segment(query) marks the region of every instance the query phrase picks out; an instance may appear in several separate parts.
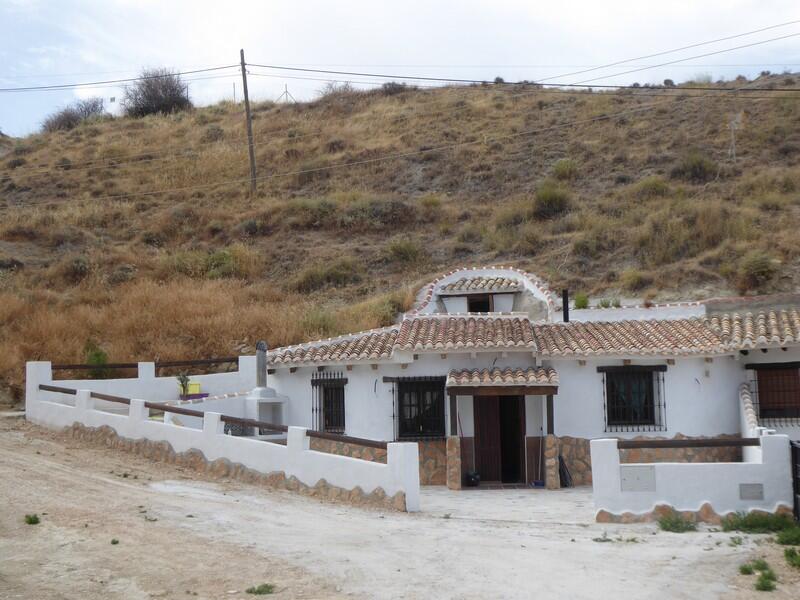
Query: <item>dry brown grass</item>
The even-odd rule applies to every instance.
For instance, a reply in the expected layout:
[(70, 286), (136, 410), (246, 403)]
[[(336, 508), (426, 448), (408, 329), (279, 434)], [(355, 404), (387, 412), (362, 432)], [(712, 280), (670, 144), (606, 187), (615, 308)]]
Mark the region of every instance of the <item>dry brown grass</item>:
[[(780, 98), (750, 100), (673, 97), (472, 87), (405, 91), (396, 94), (339, 92), (309, 104), (255, 106), (256, 156), (261, 180), (256, 198), (249, 198), (246, 183), (216, 186), (217, 182), (246, 180), (248, 174), (241, 106), (224, 103), (182, 114), (81, 124), (73, 130), (3, 142), (7, 149), (0, 159), (0, 258), (22, 261), (23, 269), (0, 271), (0, 378), (19, 385), (24, 359), (81, 360), (86, 339), (96, 339), (114, 360), (193, 357), (229, 353), (264, 336), (272, 346), (386, 324), (409, 299), (404, 287), (443, 270), (467, 264), (512, 263), (574, 290), (614, 297), (630, 293), (653, 298), (698, 297), (718, 293), (796, 289), (798, 279), (797, 225), (800, 209), (800, 104)], [(537, 193), (549, 177), (568, 199), (561, 210), (537, 211)], [(357, 276), (321, 278), (321, 285), (298, 286), (298, 281), (344, 260)], [(300, 175), (297, 171), (362, 161), (393, 153), (416, 153), (394, 160)], [(730, 117), (743, 111), (735, 165), (728, 154)], [(655, 110), (563, 127), (559, 125), (657, 103)], [(772, 277), (752, 276), (754, 268), (768, 264), (776, 270)], [(453, 149), (426, 150), (463, 142)], [(170, 189), (164, 194), (137, 194)]]

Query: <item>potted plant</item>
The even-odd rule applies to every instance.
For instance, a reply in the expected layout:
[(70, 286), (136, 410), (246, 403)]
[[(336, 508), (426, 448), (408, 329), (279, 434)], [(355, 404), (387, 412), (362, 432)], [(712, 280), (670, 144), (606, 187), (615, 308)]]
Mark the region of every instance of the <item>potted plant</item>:
[(187, 399), (189, 395), (189, 388), (190, 380), (189, 376), (185, 373), (180, 373), (177, 377), (177, 379), (180, 391), (180, 398), (183, 400)]

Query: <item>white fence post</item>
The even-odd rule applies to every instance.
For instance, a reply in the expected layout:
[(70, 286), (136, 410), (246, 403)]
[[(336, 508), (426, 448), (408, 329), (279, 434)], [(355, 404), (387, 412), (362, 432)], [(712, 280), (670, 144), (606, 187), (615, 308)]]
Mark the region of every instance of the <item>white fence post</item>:
[(129, 416), (132, 422), (135, 421), (143, 421), (149, 419), (149, 409), (145, 405), (145, 400), (141, 399), (131, 399), (129, 406)]
[(155, 362), (139, 362), (137, 369), (137, 379), (142, 380), (155, 380), (156, 376)]
[(86, 411), (92, 410), (94, 407), (94, 400), (91, 396), (91, 391), (82, 389), (76, 392), (75, 408), (77, 409), (79, 418), (83, 417)]
[(595, 439), (590, 441), (590, 450), (592, 470), (593, 499), (596, 508), (608, 506), (609, 502), (619, 498), (621, 489), (620, 456), (616, 439)]
[(211, 412), (205, 412), (203, 420), (203, 432), (205, 436), (214, 436), (224, 434), (224, 422), (221, 421), (221, 413)]
[(387, 443), (387, 465), (390, 469), (393, 477), (405, 491), (406, 507), (407, 512), (418, 512), (420, 508), (419, 454), (418, 444), (414, 442), (405, 442), (401, 443)]
[(38, 414), (40, 394), (39, 385), (52, 383), (52, 373), (51, 362), (47, 361), (31, 361), (26, 363), (26, 418), (34, 422), (38, 422)]

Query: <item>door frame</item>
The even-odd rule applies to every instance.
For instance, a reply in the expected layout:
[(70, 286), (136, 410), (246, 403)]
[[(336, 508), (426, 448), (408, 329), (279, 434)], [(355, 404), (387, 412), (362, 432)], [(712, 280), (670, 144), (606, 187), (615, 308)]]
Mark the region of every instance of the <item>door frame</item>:
[[(478, 467), (480, 463), (481, 448), (478, 419), (479, 412), (477, 408), (478, 402), (488, 402), (489, 398), (496, 400), (497, 444), (498, 463), (496, 467), (499, 474), (498, 482), (511, 484), (516, 483), (526, 484), (528, 479), (527, 442), (526, 402), (525, 395), (513, 394), (483, 395), (473, 395), (474, 466), (480, 475)], [(503, 461), (502, 446), (502, 430), (500, 426), (500, 403), (513, 399), (518, 405), (519, 433), (519, 474), (516, 482), (502, 482)], [(482, 483), (484, 479), (481, 473)], [(494, 483), (495, 479), (490, 481)]]

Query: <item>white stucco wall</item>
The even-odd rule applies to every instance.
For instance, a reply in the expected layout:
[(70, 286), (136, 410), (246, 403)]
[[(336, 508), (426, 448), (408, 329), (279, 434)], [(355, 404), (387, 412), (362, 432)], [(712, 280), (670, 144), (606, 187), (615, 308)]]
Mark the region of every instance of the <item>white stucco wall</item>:
[[(325, 479), (329, 484), (349, 490), (359, 487), (368, 494), (380, 486), (390, 497), (401, 490), (406, 494), (407, 511), (419, 511), (419, 486), (418, 447), (416, 443), (388, 443), (386, 464), (309, 450), (309, 441), (304, 428), (290, 427), (286, 446), (247, 438), (225, 435), (220, 413), (206, 412), (201, 430), (147, 419), (149, 411), (144, 405), (144, 400), (132, 399), (126, 413), (116, 414), (95, 408), (90, 389), (80, 387), (76, 396), (39, 391), (39, 383), (48, 383), (49, 363), (31, 362), (26, 366), (26, 418), (34, 423), (51, 428), (63, 428), (79, 422), (88, 427), (110, 426), (119, 435), (126, 438), (168, 442), (176, 453), (193, 449), (200, 450), (208, 461), (223, 458), (263, 473), (283, 471), (287, 477), (294, 476), (306, 485), (313, 486), (321, 479)], [(63, 398), (69, 398), (73, 405), (62, 402)]]
[[(690, 436), (714, 436), (724, 434), (741, 434), (738, 386), (752, 378), (744, 364), (756, 362), (780, 362), (800, 360), (800, 348), (785, 350), (771, 349), (766, 353), (758, 351), (745, 356), (738, 354), (713, 358), (709, 363), (702, 357), (675, 357), (673, 366), (667, 364), (667, 358), (628, 357), (633, 365), (656, 364), (667, 365), (667, 370), (663, 373), (666, 408), (666, 429), (662, 431), (605, 432), (603, 377), (597, 370), (597, 366), (622, 366), (624, 358), (602, 358), (586, 360), (582, 366), (577, 359), (543, 359), (542, 364), (557, 369), (560, 380), (558, 394), (554, 396), (554, 434), (593, 439), (611, 435), (624, 438), (642, 436), (673, 437), (679, 433)], [(343, 366), (330, 368), (341, 372), (349, 380), (345, 390), (346, 434), (354, 436), (385, 440), (394, 440), (392, 383), (383, 383), (383, 377), (444, 376), (453, 368), (528, 367), (534, 365), (534, 358), (530, 352), (509, 352), (505, 358), (500, 353), (478, 353), (474, 359), (468, 354), (449, 353), (443, 360), (439, 354), (419, 354), (416, 361), (410, 353), (402, 359), (409, 361), (406, 370), (397, 363), (382, 363), (376, 370), (367, 364), (357, 364), (348, 372)], [(278, 368), (269, 380), (270, 385), (289, 398), (287, 411), (289, 424), (312, 427), (312, 405), (311, 376), (317, 367), (302, 367), (292, 374), (288, 368)], [(526, 402), (527, 435), (539, 435), (540, 424), (546, 424), (545, 403), (541, 397), (527, 397)], [(461, 435), (469, 437), (474, 436), (472, 402), (470, 397), (458, 397)], [(782, 426), (774, 429), (800, 440), (800, 427)], [(449, 434), (449, 401), (445, 401), (446, 427)]]
[[(780, 506), (791, 508), (793, 501), (788, 437), (781, 435), (761, 437), (761, 456), (758, 461), (737, 463), (671, 463), (621, 464), (616, 439), (599, 439), (591, 441), (591, 455), (594, 505), (597, 510), (605, 510), (617, 516), (626, 512), (641, 514), (651, 511), (659, 504), (667, 504), (678, 510), (697, 511), (707, 502), (720, 515), (738, 511), (763, 510), (773, 512)], [(748, 499), (743, 497), (741, 485), (762, 485), (763, 498)]]

